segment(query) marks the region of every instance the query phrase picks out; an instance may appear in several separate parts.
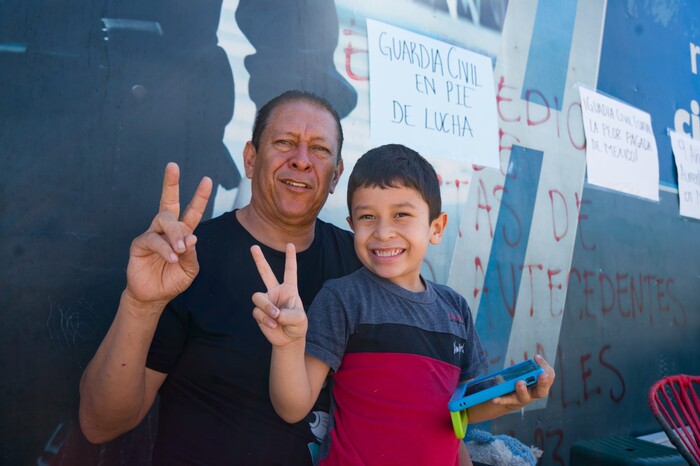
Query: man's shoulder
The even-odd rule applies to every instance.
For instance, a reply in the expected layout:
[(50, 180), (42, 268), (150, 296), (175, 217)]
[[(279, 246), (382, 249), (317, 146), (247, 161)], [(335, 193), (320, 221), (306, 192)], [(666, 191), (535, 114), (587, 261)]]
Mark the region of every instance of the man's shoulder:
[(221, 227), (225, 225), (229, 225), (236, 221), (235, 218), (235, 211), (229, 211), (205, 220), (204, 220), (197, 226), (196, 231), (198, 233), (202, 231), (211, 231)]
[(320, 219), (316, 219), (316, 232), (327, 238), (331, 238), (340, 240), (353, 242), (353, 236), (352, 232), (345, 229), (339, 227), (334, 224), (324, 221)]
[(194, 232), (198, 239), (198, 246), (204, 243), (213, 242), (219, 246), (222, 244), (221, 238), (226, 238), (230, 240), (240, 241), (243, 239), (249, 240), (252, 238), (239, 222), (237, 218), (235, 211), (229, 211), (203, 221), (198, 225)]
[(210, 262), (221, 262), (227, 258), (243, 256), (241, 257), (250, 257), (249, 247), (254, 244), (254, 239), (241, 225), (236, 218), (235, 212), (231, 211), (209, 219), (200, 223), (193, 233), (197, 238), (196, 246), (198, 259), (201, 266)]
[(355, 253), (353, 235), (351, 232), (319, 219), (316, 223), (314, 244), (310, 251), (317, 251), (313, 254), (322, 261), (329, 270), (337, 270), (337, 272), (331, 272), (323, 277), (329, 279), (345, 275), (358, 269), (361, 265)]

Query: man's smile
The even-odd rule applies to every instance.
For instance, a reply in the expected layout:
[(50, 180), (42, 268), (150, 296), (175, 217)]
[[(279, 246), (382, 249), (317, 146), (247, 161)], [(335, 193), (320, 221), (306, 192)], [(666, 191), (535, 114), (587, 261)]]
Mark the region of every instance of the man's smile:
[(283, 183), (289, 186), (295, 187), (298, 188), (310, 189), (310, 186), (307, 184), (302, 182), (291, 180), (282, 180)]

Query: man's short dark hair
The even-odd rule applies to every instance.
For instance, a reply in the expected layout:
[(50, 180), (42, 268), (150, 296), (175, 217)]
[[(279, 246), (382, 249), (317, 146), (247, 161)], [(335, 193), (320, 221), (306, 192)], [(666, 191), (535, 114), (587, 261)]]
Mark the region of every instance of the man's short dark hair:
[(422, 196), (429, 206), (429, 218), (431, 222), (438, 217), (441, 212), (441, 204), (440, 183), (436, 172), (431, 164), (417, 152), (405, 146), (398, 144), (388, 144), (370, 150), (359, 158), (353, 169), (348, 182), (347, 201), (349, 211), (352, 216), (352, 198), (356, 189), (378, 187), (382, 189), (393, 187), (406, 187), (414, 189)]
[(297, 90), (289, 90), (275, 97), (262, 106), (257, 113), (254, 123), (251, 141), (257, 151), (260, 146), (260, 139), (268, 123), (270, 116), (275, 109), (281, 105), (291, 102), (296, 102), (300, 101), (309, 103), (327, 111), (332, 115), (336, 123), (337, 135), (337, 159), (341, 160), (341, 153), (344, 137), (339, 115), (330, 102), (322, 97), (310, 92)]

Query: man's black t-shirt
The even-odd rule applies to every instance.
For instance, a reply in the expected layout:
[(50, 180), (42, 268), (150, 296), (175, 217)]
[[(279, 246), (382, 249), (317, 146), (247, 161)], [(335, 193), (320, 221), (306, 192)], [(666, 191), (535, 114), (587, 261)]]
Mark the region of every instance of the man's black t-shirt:
[[(271, 347), (252, 316), (252, 294), (266, 289), (251, 256), (250, 247), (258, 242), (239, 224), (234, 211), (200, 224), (196, 232), (200, 272), (190, 287), (167, 306), (161, 318), (148, 356), (147, 367), (169, 375), (160, 390), (159, 422), (153, 464), (262, 465), (288, 465), (311, 464), (308, 444), (318, 442), (327, 422), (327, 405), (322, 396), (307, 420), (289, 425), (276, 415), (269, 399), (269, 370)], [(306, 250), (297, 254), (299, 293), (307, 309), (325, 280), (346, 275), (361, 266), (354, 253), (352, 234), (318, 219), (313, 244)], [(269, 264), (281, 283), (284, 274), (285, 254), (260, 245)]]

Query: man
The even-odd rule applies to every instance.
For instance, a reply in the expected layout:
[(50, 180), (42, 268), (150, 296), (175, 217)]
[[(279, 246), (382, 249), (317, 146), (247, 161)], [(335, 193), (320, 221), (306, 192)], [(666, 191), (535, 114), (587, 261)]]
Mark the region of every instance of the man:
[(166, 167), (159, 211), (148, 230), (132, 242), (126, 284), (114, 321), (81, 379), (80, 424), (90, 442), (103, 443), (139, 425), (160, 393), (158, 433), (154, 450), (154, 464), (310, 464), (314, 444), (322, 435), (328, 415), (321, 402), (304, 421), (288, 425), (273, 412), (268, 389), (270, 347), (250, 317), (252, 294), (264, 287), (249, 252), (251, 246), (259, 243), (280, 280), (284, 269), (286, 243), (293, 243), (298, 252), (300, 296), (309, 303), (326, 279), (342, 276), (358, 268), (350, 233), (315, 218), (344, 171), (341, 156), (343, 136), (338, 115), (326, 101), (306, 92), (288, 91), (261, 107), (254, 124), (252, 139), (244, 148), (244, 169), (253, 186), (249, 205), (198, 225), (212, 191), (212, 181), (204, 177), (184, 213), (180, 217), (178, 165), (170, 164)]

